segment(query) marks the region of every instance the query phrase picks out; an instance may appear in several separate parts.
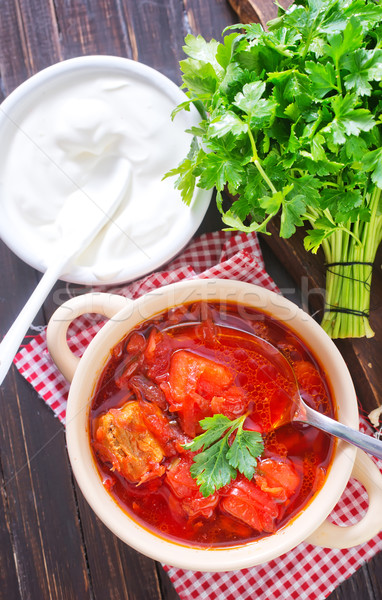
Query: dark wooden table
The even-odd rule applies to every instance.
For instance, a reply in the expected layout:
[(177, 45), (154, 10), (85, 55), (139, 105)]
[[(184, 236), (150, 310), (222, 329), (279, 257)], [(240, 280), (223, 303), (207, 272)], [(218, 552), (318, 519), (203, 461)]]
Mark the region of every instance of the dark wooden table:
[[(87, 506), (73, 479), (67, 457), (63, 426), (13, 367), (1, 388), (0, 445), (1, 492), (0, 509), (0, 600), (87, 600), (137, 599), (142, 600), (175, 600), (177, 595), (160, 565), (128, 548), (106, 529)], [(182, 57), (183, 39), (188, 32), (200, 33), (207, 37), (218, 37), (225, 26), (239, 20), (225, 0), (0, 0), (0, 94), (1, 100), (30, 75), (51, 64), (75, 56), (90, 54), (112, 54), (136, 59), (157, 69), (180, 84), (179, 61)], [(0, 337), (4, 334), (41, 276), (17, 258), (4, 244), (0, 243), (1, 290), (0, 295)], [(380, 600), (382, 596), (382, 552), (331, 594), (331, 600)], [(282, 288), (291, 288), (288, 295), (294, 298), (294, 284), (269, 248), (264, 247), (268, 269)], [(64, 295), (65, 285), (59, 283), (36, 318), (35, 324), (45, 324)], [(202, 224), (202, 232), (221, 227), (213, 205)]]

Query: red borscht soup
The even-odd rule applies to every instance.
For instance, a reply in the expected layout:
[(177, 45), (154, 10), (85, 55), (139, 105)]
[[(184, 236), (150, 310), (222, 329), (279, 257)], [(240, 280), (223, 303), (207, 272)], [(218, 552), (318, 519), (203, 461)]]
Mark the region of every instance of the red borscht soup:
[[(304, 400), (313, 408), (330, 416), (335, 413), (325, 375), (311, 350), (284, 324), (257, 310), (233, 303), (195, 302), (168, 310), (139, 325), (115, 347), (98, 383), (90, 410), (90, 442), (97, 467), (105, 487), (120, 507), (142, 525), (162, 537), (195, 546), (212, 547), (239, 545), (269, 535), (281, 528), (303, 509), (323, 484), (331, 459), (334, 442), (331, 437), (308, 425), (289, 423), (275, 429), (278, 411), (282, 411), (295, 385), (265, 354), (245, 342), (248, 331), (266, 340), (282, 352), (293, 368)], [(208, 445), (195, 450), (195, 443), (206, 430), (205, 423), (213, 424), (215, 439), (206, 455), (202, 472), (222, 482), (206, 491), (196, 476), (198, 457)], [(255, 438), (256, 458), (250, 458), (251, 468), (240, 469), (240, 459), (248, 459), (251, 443)], [(236, 436), (235, 455), (228, 465), (228, 458)]]

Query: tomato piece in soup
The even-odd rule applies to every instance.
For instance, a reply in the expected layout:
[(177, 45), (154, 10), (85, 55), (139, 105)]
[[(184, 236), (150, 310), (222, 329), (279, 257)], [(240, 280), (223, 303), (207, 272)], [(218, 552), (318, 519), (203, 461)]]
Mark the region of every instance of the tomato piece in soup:
[(211, 518), (218, 503), (219, 499), (218, 494), (213, 494), (207, 497), (202, 495), (196, 482), (192, 477), (190, 473), (190, 468), (192, 464), (192, 455), (188, 455), (175, 462), (167, 471), (166, 476), (166, 481), (174, 495), (178, 500), (181, 508), (188, 516), (193, 518), (201, 516), (207, 518)]
[(184, 452), (183, 445), (189, 441), (189, 439), (181, 430), (179, 426), (176, 422), (170, 422), (160, 408), (151, 402), (141, 401), (139, 405), (143, 420), (148, 429), (159, 442), (163, 450), (164, 455), (170, 457), (175, 456)]
[(171, 397), (170, 404), (170, 410), (178, 412), (185, 433), (192, 437), (201, 431), (199, 424), (200, 420), (215, 413), (220, 413), (233, 418), (243, 413), (248, 404), (248, 400), (242, 390), (233, 385), (234, 375), (228, 367), (219, 363), (186, 350), (179, 350), (172, 355), (168, 382)]
[(249, 399), (245, 393), (240, 387), (232, 386), (227, 390), (226, 390), (222, 396), (214, 396), (211, 401), (211, 410), (213, 414), (223, 414), (232, 420), (243, 414), (247, 408), (249, 403)]
[(315, 398), (316, 402), (326, 398), (326, 391), (321, 377), (318, 371), (313, 364), (307, 361), (296, 361), (293, 366), (294, 371), (301, 390), (307, 394), (312, 398)]
[(243, 478), (235, 481), (222, 501), (221, 506), (226, 512), (247, 524), (257, 531), (270, 533), (276, 531), (276, 520), (279, 515), (278, 505), (270, 495), (260, 489), (255, 482)]
[(148, 376), (157, 383), (160, 383), (163, 379), (167, 378), (172, 350), (171, 342), (168, 336), (155, 328), (153, 328), (149, 335), (147, 345), (144, 354), (146, 366), (148, 367)]
[(255, 480), (260, 489), (265, 492), (283, 502), (290, 498), (299, 488), (301, 484), (301, 479), (293, 466), (290, 462), (282, 461), (278, 461), (271, 459), (265, 459), (258, 463), (257, 475), (255, 476)]
[(176, 404), (181, 404), (188, 395), (190, 391), (195, 391), (198, 385), (201, 392), (205, 391), (209, 395), (214, 395), (219, 391), (229, 386), (233, 380), (233, 375), (227, 367), (216, 362), (186, 350), (179, 350), (172, 355), (169, 380), (174, 398)]
[(219, 389), (219, 384), (224, 387), (228, 387), (232, 381), (233, 377), (229, 370), (225, 367), (205, 358), (185, 350), (176, 351), (172, 356), (168, 381), (172, 400), (170, 410), (178, 412), (184, 430), (187, 435), (194, 437), (200, 430), (198, 426), (198, 422), (205, 417), (211, 415), (210, 404), (206, 398), (197, 392), (197, 388), (202, 379), (215, 389)]

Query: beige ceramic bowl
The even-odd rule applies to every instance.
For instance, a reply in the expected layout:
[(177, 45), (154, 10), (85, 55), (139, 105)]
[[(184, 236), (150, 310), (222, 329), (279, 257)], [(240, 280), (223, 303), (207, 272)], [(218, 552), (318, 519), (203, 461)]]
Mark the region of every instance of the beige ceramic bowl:
[[(371, 459), (362, 452), (342, 441), (336, 444), (333, 460), (323, 487), (304, 510), (288, 524), (272, 536), (244, 545), (222, 549), (201, 549), (172, 542), (155, 535), (141, 526), (121, 510), (104, 488), (92, 457), (88, 434), (88, 416), (90, 403), (98, 378), (110, 355), (110, 351), (134, 326), (169, 307), (196, 300), (233, 301), (263, 310), (288, 325), (313, 349), (331, 384), (339, 421), (358, 429), (358, 414), (356, 396), (349, 372), (337, 348), (316, 322), (294, 304), (274, 293), (253, 285), (229, 280), (191, 280), (165, 287), (132, 301), (120, 296), (98, 293), (88, 294), (68, 301), (55, 312), (48, 326), (48, 344), (51, 355), (66, 378), (72, 382), (68, 401), (67, 418), (67, 445), (72, 468), (78, 483), (87, 501), (104, 524), (123, 541), (143, 554), (167, 564), (187, 569), (206, 571), (227, 571), (248, 567), (274, 559), (304, 541), (329, 548), (345, 548), (366, 542), (382, 529), (382, 475)], [(331, 523), (328, 517), (341, 496), (351, 475), (359, 480), (366, 488), (369, 498), (369, 510), (357, 524), (342, 528)], [(89, 311), (106, 315), (109, 320), (89, 345), (80, 360), (71, 353), (66, 342), (67, 327), (74, 318)]]

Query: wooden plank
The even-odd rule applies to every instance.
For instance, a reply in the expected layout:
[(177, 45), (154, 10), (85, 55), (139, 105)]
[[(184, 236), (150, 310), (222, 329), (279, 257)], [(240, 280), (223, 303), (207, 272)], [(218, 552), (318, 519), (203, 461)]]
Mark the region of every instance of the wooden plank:
[(121, 18), (121, 3), (116, 0), (107, 0), (103, 2), (85, 2), (81, 0), (74, 0), (70, 2), (55, 2), (55, 19), (60, 41), (60, 51), (62, 58), (66, 59), (82, 55), (99, 54), (108, 54), (118, 56), (126, 56), (130, 58), (135, 58), (135, 43), (134, 36), (128, 32), (126, 25)]
[[(14, 2), (3, 2), (1, 8), (0, 31), (0, 39), (4, 41), (0, 46), (1, 86), (2, 99), (6, 96), (29, 75), (27, 63), (24, 59), (24, 46), (25, 48), (23, 29), (20, 25), (19, 12)], [(12, 35), (8, 34), (12, 31)]]
[[(2, 463), (4, 478), (4, 493), (7, 497), (7, 518), (21, 598), (38, 598), (42, 600), (57, 600), (74, 598), (78, 594), (85, 599), (89, 597), (89, 590), (85, 558), (81, 548), (81, 536), (71, 484), (71, 475), (65, 455), (65, 445), (62, 429), (58, 421), (56, 436), (52, 432), (51, 414), (47, 407), (36, 410), (39, 400), (27, 384), (19, 381), (20, 375), (11, 377), (1, 394), (1, 405), (2, 417), (0, 429), (0, 443), (3, 450)], [(0, 549), (2, 553), (11, 551), (9, 547)], [(39, 440), (32, 434), (39, 431)]]
[(162, 567), (158, 562), (157, 567), (158, 575), (160, 582), (161, 591), (163, 600), (179, 600), (179, 596), (175, 590), (171, 581), (169, 577)]
[(237, 18), (234, 12), (227, 3), (226, 0), (215, 0), (207, 2), (203, 0), (184, 0), (185, 14), (190, 32), (195, 35), (200, 34), (208, 40), (212, 38), (220, 40), (221, 33), (225, 27), (236, 22)]
[[(76, 506), (71, 484), (71, 474), (67, 460), (62, 426), (52, 418), (50, 410), (44, 406), (33, 390), (19, 375), (11, 372), (1, 388), (1, 402), (0, 445), (2, 449), (3, 496), (6, 501), (6, 520), (9, 532), (9, 546), (1, 545), (2, 562), (9, 561), (9, 556), (12, 552), (21, 597), (47, 600), (72, 599), (78, 593), (85, 600), (89, 592), (85, 557), (81, 547), (81, 532), (78, 521)], [(63, 570), (62, 565), (67, 563), (70, 555), (70, 565)]]
[[(82, 539), (62, 427), (32, 389), (13, 368), (1, 388), (1, 418), (0, 427), (1, 465), (3, 481), (2, 496), (8, 534), (0, 548), (2, 566), (8, 564), (10, 569), (2, 570), (2, 592), (10, 591), (4, 597), (38, 598), (42, 600), (70, 599), (76, 597), (89, 598), (89, 587), (85, 556), (82, 547)], [(1, 52), (0, 59), (2, 92), (4, 97), (31, 74), (60, 59), (57, 30), (54, 23), (53, 3), (37, 0), (33, 3), (16, 0), (3, 4), (0, 24)], [(0, 250), (3, 278), (0, 321), (1, 334), (5, 333), (37, 282), (36, 272), (18, 259), (1, 243)], [(39, 321), (44, 318), (40, 310)]]
[(27, 67), (27, 72), (29, 76), (52, 64), (61, 60), (61, 56), (59, 46), (59, 33), (56, 26), (54, 15), (54, 4), (53, 0), (36, 0), (32, 3), (27, 0), (15, 0), (15, 6), (17, 18), (17, 29), (13, 27), (13, 31), (18, 30), (22, 47), (22, 53), (21, 54)]
[[(272, 1), (273, 0), (245, 0), (244, 2), (241, 0), (228, 0), (231, 6), (239, 18), (239, 22), (242, 23), (258, 22), (265, 26), (267, 22), (277, 16), (277, 9)], [(291, 0), (279, 0), (279, 4), (286, 9), (291, 4)]]
[(132, 0), (128, 0), (121, 5), (121, 17), (124, 22), (134, 50), (133, 58), (156, 69), (174, 81), (179, 84), (180, 80), (179, 60), (182, 52), (181, 50), (186, 34), (182, 3), (176, 0), (169, 0), (165, 2), (136, 2)]
[(14, 558), (12, 538), (12, 527), (9, 518), (9, 504), (12, 500), (8, 497), (5, 482), (4, 475), (2, 471), (2, 461), (0, 461), (1, 474), (0, 475), (0, 493), (1, 497), (0, 506), (0, 588), (2, 597), (17, 600), (21, 599), (19, 591), (18, 575), (16, 565)]
[(374, 592), (372, 582), (368, 572), (367, 565), (365, 564), (358, 569), (356, 576), (351, 577), (346, 580), (336, 589), (329, 595), (328, 600), (347, 600), (350, 598), (355, 598), (358, 600), (379, 600), (379, 597), (374, 595)]
[(87, 558), (92, 580), (92, 587), (94, 600), (119, 600), (123, 598), (133, 599), (150, 598), (150, 600), (161, 600), (162, 596), (159, 581), (154, 562), (141, 554), (133, 550), (121, 541), (105, 527), (90, 508), (79, 489), (77, 488), (78, 503), (84, 535), (84, 539), (87, 549)]
[(381, 568), (382, 562), (381, 557), (381, 553), (380, 553), (369, 561), (366, 566), (368, 570), (373, 592), (374, 597), (376, 600), (380, 600), (382, 597), (382, 585)]
[[(88, 585), (85, 556), (81, 548), (82, 537), (77, 515), (76, 503), (71, 484), (72, 478), (67, 458), (63, 429), (29, 384), (12, 368), (1, 386), (0, 397), (1, 420), (0, 425), (1, 468), (3, 481), (2, 494), (8, 538), (3, 534), (4, 544), (0, 544), (0, 564), (10, 564), (9, 571), (1, 571), (6, 580), (3, 590), (8, 585), (19, 590), (21, 598), (36, 598), (50, 600), (68, 599), (76, 597), (77, 591), (85, 600), (88, 596)], [(21, 307), (26, 290), (34, 288), (36, 281), (36, 273), (0, 243), (0, 269), (2, 273), (12, 274), (12, 279), (8, 276), (1, 292), (0, 333), (5, 333)], [(68, 546), (72, 546), (69, 555), (71, 559), (70, 570), (61, 568), (68, 560)], [(17, 597), (15, 592), (3, 597)], [(13, 581), (16, 573), (18, 582)]]

